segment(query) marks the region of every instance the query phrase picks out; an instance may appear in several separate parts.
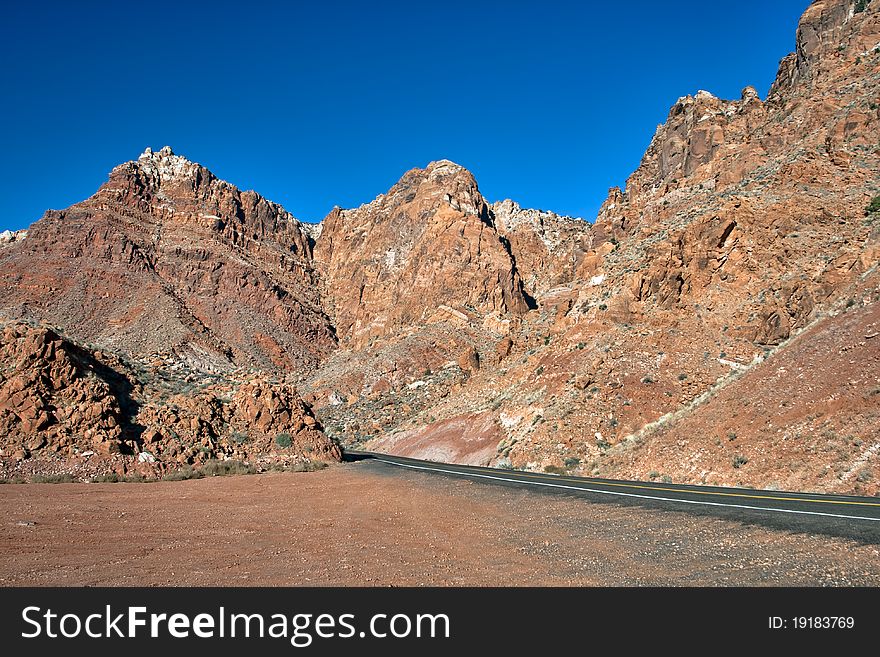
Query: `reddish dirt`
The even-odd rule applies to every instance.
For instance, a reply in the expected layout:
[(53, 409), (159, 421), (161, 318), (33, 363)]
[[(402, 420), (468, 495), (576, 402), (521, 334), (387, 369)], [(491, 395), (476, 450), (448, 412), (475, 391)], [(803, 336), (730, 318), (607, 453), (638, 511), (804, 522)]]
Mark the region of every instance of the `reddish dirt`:
[(878, 547), (833, 538), (777, 531), (714, 518), (606, 504), (407, 471), (385, 473), (369, 465), (352, 464), (312, 473), (256, 475), (149, 484), (0, 485), (0, 585), (8, 585), (661, 585), (880, 585)]
[(614, 477), (644, 479), (653, 476), (670, 476), (676, 482), (721, 485), (744, 485), (792, 490), (880, 495), (880, 438), (876, 426), (880, 413), (880, 303), (857, 304), (834, 317), (824, 319), (770, 359), (752, 369), (680, 421), (613, 455), (602, 472)]
[(384, 452), (421, 459), (470, 465), (489, 465), (496, 456), (498, 444), (505, 438), (493, 414), (484, 412), (476, 414), (461, 415), (423, 427), (382, 436), (364, 446), (365, 450)]

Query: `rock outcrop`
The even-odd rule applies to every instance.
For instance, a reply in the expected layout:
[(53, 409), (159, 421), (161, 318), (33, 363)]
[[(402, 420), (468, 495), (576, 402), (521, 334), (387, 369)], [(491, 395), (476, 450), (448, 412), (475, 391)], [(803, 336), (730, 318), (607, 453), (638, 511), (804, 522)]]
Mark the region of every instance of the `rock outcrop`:
[(491, 214), (494, 225), (507, 243), (514, 258), (525, 288), (531, 296), (539, 298), (555, 286), (567, 283), (573, 279), (584, 257), (594, 246), (591, 225), (582, 219), (558, 215), (554, 212), (523, 208), (517, 203), (508, 199), (491, 204)]
[(198, 379), (192, 375), (127, 363), (112, 354), (78, 346), (47, 327), (7, 321), (0, 329), (0, 456), (13, 462), (50, 458), (106, 460), (118, 456), (131, 465), (146, 463), (159, 473), (184, 465), (200, 464), (212, 458), (252, 460), (274, 454), (277, 458), (339, 460), (340, 448), (324, 434), (321, 427), (292, 384), (263, 377), (242, 376), (236, 380), (216, 378)]
[(24, 229), (15, 231), (7, 230), (0, 232), (0, 248), (24, 240), (27, 235), (28, 230)]
[(0, 434), (4, 455), (23, 458), (43, 449), (56, 453), (72, 454), (75, 450), (98, 450), (107, 454), (116, 452), (125, 447), (123, 440), (132, 437), (125, 434), (123, 379), (107, 364), (101, 361), (106, 355), (96, 355), (77, 348), (49, 329), (12, 323), (4, 325), (0, 334)]

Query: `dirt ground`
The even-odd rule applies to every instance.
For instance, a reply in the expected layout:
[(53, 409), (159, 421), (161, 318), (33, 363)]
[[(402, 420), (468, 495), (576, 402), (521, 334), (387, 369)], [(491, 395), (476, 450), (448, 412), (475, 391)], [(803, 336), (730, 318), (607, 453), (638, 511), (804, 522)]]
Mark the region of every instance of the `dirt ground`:
[(320, 472), (271, 474), (145, 484), (33, 484), (0, 486), (0, 585), (209, 585), (880, 585), (878, 545), (863, 545), (840, 539), (779, 531), (716, 518), (622, 506), (407, 471), (382, 472), (363, 464), (344, 464)]

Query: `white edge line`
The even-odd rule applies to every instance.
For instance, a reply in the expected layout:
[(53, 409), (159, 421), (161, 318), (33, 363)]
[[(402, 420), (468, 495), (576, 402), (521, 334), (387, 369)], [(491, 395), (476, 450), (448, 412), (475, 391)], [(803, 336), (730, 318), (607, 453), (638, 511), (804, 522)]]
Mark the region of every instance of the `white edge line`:
[(697, 500), (680, 499), (588, 488), (540, 481), (516, 479), (486, 474), (468, 473), (434, 467), (429, 467), (406, 464), (380, 458), (372, 457), (376, 460), (400, 467), (444, 473), (467, 477), (478, 477), (515, 483), (567, 489), (594, 493), (690, 504), (737, 508), (753, 510), (795, 514), (811, 515), (878, 522), (880, 518), (858, 516), (811, 511), (783, 509), (771, 507), (762, 507), (739, 504), (730, 504)]

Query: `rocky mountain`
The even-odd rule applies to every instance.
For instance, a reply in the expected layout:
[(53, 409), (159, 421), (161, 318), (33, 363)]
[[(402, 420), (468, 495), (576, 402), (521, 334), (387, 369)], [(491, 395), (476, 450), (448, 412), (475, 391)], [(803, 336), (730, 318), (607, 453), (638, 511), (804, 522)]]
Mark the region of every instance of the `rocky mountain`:
[[(623, 190), (612, 188), (594, 223), (483, 197), (471, 172), (445, 159), (408, 172), (387, 192), (357, 209), (335, 208), (319, 225), (306, 225), (254, 192), (243, 192), (166, 148), (119, 166), (94, 196), (63, 211), (50, 211), (25, 234), (0, 239), (0, 315), (9, 317), (0, 403), (5, 458), (57, 454), (77, 459), (90, 444), (134, 455), (146, 450), (159, 462), (192, 463), (206, 454), (249, 459), (278, 450), (274, 435), (294, 436), (292, 450), (338, 458), (337, 443), (442, 460), (549, 471), (876, 494), (880, 373), (875, 350), (880, 249), (880, 0), (816, 0), (801, 17), (793, 54), (783, 59), (767, 99), (748, 86), (736, 100), (722, 100), (703, 90), (676, 101)], [(85, 403), (99, 412), (100, 439), (87, 434), (68, 406)]]
[[(554, 244), (529, 222), (524, 238), (507, 237), (526, 291), (535, 297), (537, 308), (508, 326), (508, 335), (496, 343), (477, 330), (480, 318), (470, 318), (467, 334), (480, 359), (493, 364), (475, 373), (449, 366), (426, 377), (386, 367), (405, 359), (406, 348), (383, 346), (384, 362), (373, 355), (374, 371), (391, 371), (389, 394), (376, 397), (375, 389), (347, 392), (346, 405), (318, 409), (343, 436), (366, 440), (368, 446), (410, 455), (498, 465), (611, 476), (674, 476), (677, 481), (792, 486), (830, 490), (876, 492), (877, 398), (872, 394), (878, 375), (876, 359), (856, 360), (862, 372), (845, 395), (817, 384), (837, 368), (835, 351), (817, 360), (826, 369), (812, 372), (795, 354), (815, 340), (814, 348), (828, 350), (827, 336), (838, 314), (873, 306), (878, 254), (877, 215), (864, 210), (880, 190), (878, 151), (880, 61), (878, 3), (830, 1), (814, 2), (803, 15), (796, 36), (796, 52), (782, 60), (775, 84), (765, 101), (749, 86), (737, 100), (725, 101), (703, 91), (679, 100), (657, 131), (641, 163), (623, 190), (612, 189), (592, 229), (574, 224), (549, 272), (535, 267)], [(806, 429), (784, 447), (800, 457), (780, 474), (781, 445), (756, 438), (767, 434), (739, 427), (748, 415), (741, 411), (736, 422), (708, 402), (730, 384), (743, 395), (758, 389), (771, 364), (791, 357), (800, 363), (797, 381), (785, 388), (794, 407), (824, 390), (828, 406), (818, 422), (838, 433), (820, 448)], [(381, 420), (364, 434), (361, 418), (352, 432), (344, 422), (357, 414)], [(510, 210), (495, 206), (499, 233), (510, 232)], [(827, 477), (828, 470), (850, 472), (857, 460), (868, 471), (858, 477)], [(677, 424), (690, 416), (700, 432), (686, 438)], [(726, 440), (727, 434), (754, 435), (752, 444)], [(850, 432), (840, 427), (857, 414), (861, 419)], [(842, 342), (863, 343), (865, 336), (851, 335)], [(804, 427), (818, 426), (814, 417)]]
[(74, 338), (131, 356), (170, 355), (207, 371), (225, 371), (235, 366), (277, 370), (311, 369), (336, 345), (333, 329), (321, 308), (311, 256), (311, 243), (299, 222), (281, 207), (252, 192), (243, 192), (217, 178), (206, 169), (174, 154), (167, 147), (155, 153), (148, 149), (136, 160), (118, 166), (94, 196), (63, 211), (50, 211), (30, 228), (26, 238), (0, 250), (0, 313), (8, 317), (33, 321), (49, 321)]
[(446, 160), (430, 163), (426, 169), (409, 171), (388, 193), (354, 210), (334, 210), (325, 220), (314, 252), (338, 335), (346, 343), (361, 347), (372, 338), (387, 335), (431, 320), (432, 316), (467, 312), (522, 315), (529, 310), (529, 302), (507, 242), (496, 229), (488, 206), (470, 172)]

